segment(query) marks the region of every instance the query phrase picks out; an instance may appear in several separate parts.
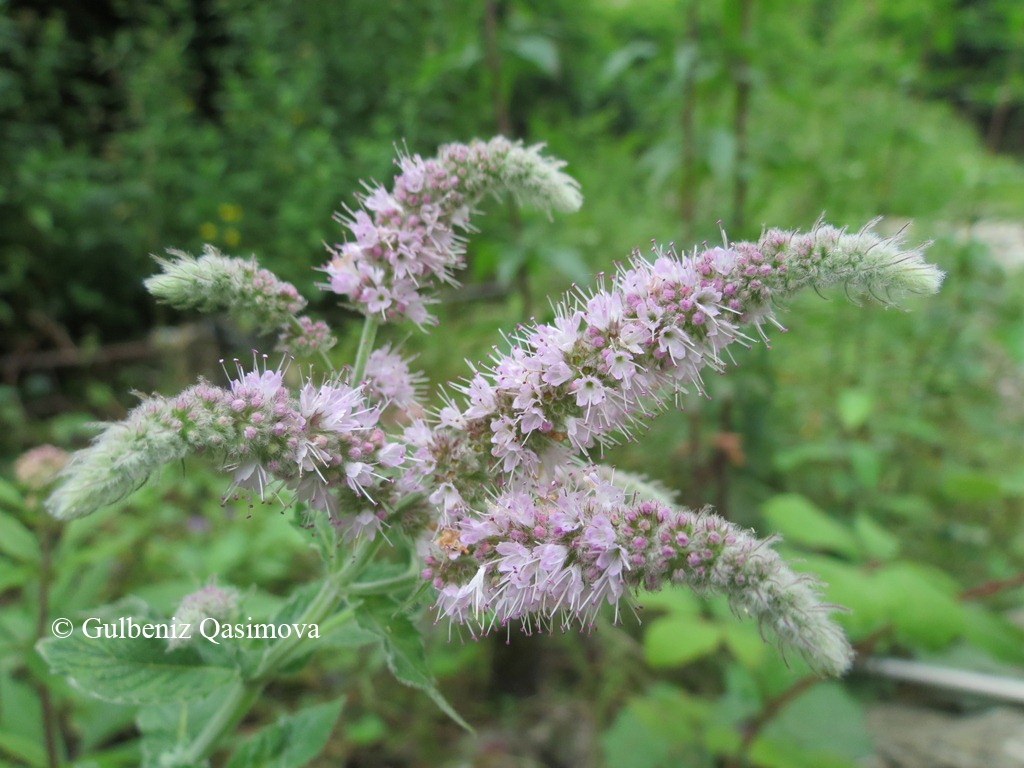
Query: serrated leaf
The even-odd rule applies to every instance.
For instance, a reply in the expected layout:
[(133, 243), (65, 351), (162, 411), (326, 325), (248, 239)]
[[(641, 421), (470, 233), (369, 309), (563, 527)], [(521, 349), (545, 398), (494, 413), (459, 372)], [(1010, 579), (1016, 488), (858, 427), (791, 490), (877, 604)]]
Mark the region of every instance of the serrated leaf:
[(17, 561), (25, 563), (37, 563), (41, 556), (39, 545), (37, 540), (33, 533), (11, 514), (0, 511), (0, 552), (7, 555)]
[(79, 626), (69, 638), (46, 638), (37, 644), (37, 649), (54, 673), (67, 677), (74, 686), (91, 695), (109, 702), (125, 704), (143, 704), (192, 699), (208, 694), (235, 681), (238, 673), (232, 669), (203, 665), (193, 650), (184, 648), (168, 653), (166, 640), (155, 639), (103, 638), (93, 639), (85, 636)]
[(234, 752), (226, 768), (248, 768), (255, 765), (264, 768), (300, 768), (310, 762), (323, 750), (338, 719), (344, 702), (339, 700), (307, 708), (293, 715), (283, 717), (274, 724), (261, 729), (255, 736), (245, 742)]
[(643, 641), (645, 660), (651, 667), (674, 667), (684, 665), (694, 660), (715, 652), (722, 640), (722, 629), (716, 625), (698, 619), (669, 616), (654, 621), (646, 630)]
[(874, 396), (868, 391), (861, 389), (845, 389), (839, 393), (837, 400), (837, 409), (840, 421), (844, 428), (849, 431), (855, 431), (864, 425), (874, 409)]
[(224, 705), (230, 695), (236, 692), (234, 688), (224, 687), (206, 696), (188, 701), (168, 702), (146, 705), (139, 709), (135, 719), (138, 730), (142, 733), (141, 748), (143, 759), (143, 768), (162, 768), (165, 764), (163, 755), (179, 752), (187, 747)]
[(769, 499), (763, 506), (762, 511), (767, 522), (772, 529), (781, 533), (788, 543), (796, 543), (813, 549), (828, 550), (853, 557), (858, 554), (858, 546), (855, 537), (846, 527), (830, 518), (809, 500), (798, 494), (782, 494)]
[(436, 689), (436, 683), (428, 667), (420, 633), (405, 614), (398, 612), (399, 608), (394, 602), (384, 598), (366, 599), (357, 613), (357, 620), (361, 626), (378, 636), (388, 667), (398, 681), (423, 691), (450, 718), (468, 731), (473, 730)]

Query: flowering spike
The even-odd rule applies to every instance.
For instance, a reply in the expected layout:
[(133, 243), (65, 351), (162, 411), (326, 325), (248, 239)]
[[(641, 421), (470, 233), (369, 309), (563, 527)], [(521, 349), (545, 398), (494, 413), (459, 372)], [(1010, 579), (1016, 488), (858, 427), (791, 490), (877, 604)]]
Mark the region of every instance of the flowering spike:
[(922, 259), (922, 248), (903, 250), (899, 238), (880, 238), (865, 228), (855, 235), (820, 223), (808, 234), (768, 230), (758, 243), (741, 242), (679, 256), (673, 247), (657, 248), (652, 262), (636, 255), (603, 286), (589, 294), (578, 288), (556, 307), (554, 322), (529, 327), (509, 341), (510, 351), (494, 353), (489, 371), (474, 374), (463, 411), (463, 429), (480, 444), (478, 450), (492, 455), (503, 473), (538, 466), (538, 453), (548, 438), (569, 444), (574, 452), (585, 453), (596, 445), (609, 444), (628, 432), (638, 417), (662, 410), (679, 393), (692, 389), (707, 397), (702, 370), (724, 371), (734, 341), (747, 346), (755, 340), (741, 326), (749, 324), (767, 345), (766, 324), (782, 328), (772, 315), (772, 303), (806, 287), (821, 288), (840, 283), (856, 294), (877, 295), (937, 291), (943, 273)]
[(464, 265), (465, 234), (473, 231), (469, 221), (476, 205), (487, 195), (511, 194), (518, 202), (561, 212), (577, 211), (582, 201), (577, 183), (561, 171), (564, 163), (541, 156), (541, 146), (527, 147), (499, 136), (487, 142), (475, 140), (469, 144), (453, 144), (442, 146), (437, 157), (428, 160), (401, 152), (397, 163), (402, 172), (395, 178), (391, 192), (378, 186), (359, 198), (360, 208), (337, 216), (352, 238), (329, 249), (332, 258), (323, 268), (329, 281), (321, 287), (347, 297), (353, 306), (367, 316), (389, 321), (407, 317), (420, 326), (437, 322), (425, 309), (432, 299), (428, 292), (436, 283), (454, 283), (453, 273)]
[[(296, 499), (335, 517), (345, 499), (345, 511), (356, 517), (366, 506), (359, 498), (371, 500), (387, 491), (391, 479), (381, 472), (398, 469), (405, 461), (405, 445), (388, 441), (379, 426), (380, 408), (367, 402), (364, 391), (332, 378), (319, 384), (307, 379), (296, 397), (282, 384), (286, 360), (275, 369), (268, 367), (266, 358), (254, 355), (254, 370), (246, 371), (236, 359), (237, 376), (226, 389), (202, 382), (172, 398), (152, 397), (133, 410), (125, 421), (107, 427), (90, 447), (77, 453), (61, 475), (63, 482), (47, 500), (47, 509), (58, 518), (82, 517), (125, 497), (162, 466), (192, 453), (213, 454), (232, 475), (232, 489), (243, 488), (263, 500), (275, 480), (294, 490)], [(348, 526), (352, 519), (346, 516), (338, 524)]]
[(592, 470), (565, 470), (556, 480), (532, 492), (505, 491), (496, 497), (485, 515), (467, 515), (440, 533), (426, 576), (439, 585), (438, 613), (459, 623), (469, 623), (484, 632), (517, 620), (524, 628), (591, 627), (604, 603), (614, 606), (617, 617), (619, 602), (639, 590), (657, 590), (669, 583), (684, 584), (702, 594), (725, 594), (738, 615), (752, 615), (763, 629), (775, 634), (783, 648), (795, 648), (820, 675), (840, 675), (848, 669), (853, 653), (841, 629), (828, 616), (835, 608), (820, 602), (820, 585), (809, 577), (793, 573), (770, 544), (707, 510), (696, 512), (653, 501), (631, 499)]
[(155, 257), (163, 271), (145, 280), (146, 287), (154, 296), (179, 309), (193, 309), (203, 312), (227, 311), (236, 319), (254, 324), (261, 331), (280, 329), (280, 347), (304, 354), (329, 349), (335, 342), (326, 325), (298, 314), (307, 304), (293, 285), (280, 279), (268, 270), (259, 267), (254, 258), (248, 260), (222, 255), (214, 246), (206, 245), (201, 256), (196, 258), (185, 252), (169, 249), (170, 259)]

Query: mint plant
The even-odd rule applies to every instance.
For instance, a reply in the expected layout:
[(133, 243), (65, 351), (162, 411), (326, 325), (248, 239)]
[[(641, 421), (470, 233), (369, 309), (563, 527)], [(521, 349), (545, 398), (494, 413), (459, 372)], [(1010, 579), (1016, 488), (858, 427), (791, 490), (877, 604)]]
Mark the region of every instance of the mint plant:
[[(737, 615), (754, 617), (765, 635), (798, 652), (820, 675), (842, 675), (852, 663), (852, 649), (821, 597), (821, 583), (792, 571), (772, 545), (706, 509), (679, 509), (655, 486), (600, 464), (603, 447), (635, 437), (638, 427), (690, 391), (705, 393), (703, 373), (725, 371), (735, 347), (768, 341), (768, 329), (782, 329), (773, 306), (802, 289), (836, 286), (889, 304), (904, 293), (935, 293), (943, 274), (900, 240), (818, 224), (808, 233), (767, 229), (757, 242), (728, 242), (687, 252), (655, 245), (650, 258), (637, 253), (591, 290), (578, 289), (553, 304), (554, 319), (513, 329), (491, 359), (444, 388), (433, 410), (424, 404), (425, 379), (389, 346), (375, 346), (380, 325), (408, 321), (423, 330), (437, 322), (429, 310), (440, 284), (452, 284), (463, 261), (476, 207), (488, 195), (504, 195), (548, 211), (571, 212), (583, 202), (577, 183), (540, 149), (500, 138), (444, 146), (432, 160), (402, 151), (392, 186), (369, 185), (338, 218), (347, 234), (324, 265), (322, 286), (365, 317), (358, 349), (350, 365), (335, 370), (328, 352), (335, 339), (325, 324), (301, 314), (306, 304), (295, 288), (256, 264), (208, 249), (198, 258), (172, 249), (146, 286), (157, 298), (179, 308), (229, 312), (279, 336), (279, 351), (232, 363), (226, 385), (202, 381), (173, 397), (149, 396), (121, 422), (105, 427), (91, 446), (73, 455), (45, 507), (62, 521), (88, 515), (127, 496), (163, 467), (189, 456), (201, 456), (228, 473), (226, 503), (239, 499), (253, 507), (294, 506), (316, 538), (324, 563), (319, 579), (298, 587), (276, 615), (240, 624), (240, 586), (207, 586), (184, 599), (174, 617), (161, 617), (135, 602), (96, 611), (175, 627), (174, 636), (50, 638), (39, 647), (54, 670), (101, 699), (139, 705), (147, 765), (200, 766), (223, 744), (269, 682), (304, 659), (320, 639), (353, 623), (377, 637), (397, 678), (422, 689), (457, 720), (428, 673), (414, 619), (424, 611), (470, 636), (575, 627), (589, 631), (606, 611), (614, 622), (634, 596), (672, 583), (727, 597)], [(340, 710), (340, 703), (299, 712), (239, 746), (229, 764), (303, 764), (317, 754)], [(315, 354), (325, 367), (292, 361)]]

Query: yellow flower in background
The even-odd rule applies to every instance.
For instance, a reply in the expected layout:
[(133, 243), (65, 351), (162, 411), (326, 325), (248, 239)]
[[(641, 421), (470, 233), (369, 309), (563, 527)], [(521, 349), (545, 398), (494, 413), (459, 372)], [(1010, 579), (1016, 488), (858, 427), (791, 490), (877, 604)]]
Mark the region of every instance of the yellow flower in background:
[(206, 221), (199, 226), (199, 236), (205, 241), (212, 241), (217, 239), (219, 231), (217, 225), (212, 222)]
[(239, 230), (233, 227), (226, 227), (224, 231), (223, 240), (225, 244), (232, 247), (237, 246), (240, 242), (241, 238)]
[(243, 209), (239, 205), (223, 203), (218, 206), (218, 214), (220, 219), (225, 222), (235, 222), (240, 221), (243, 217)]

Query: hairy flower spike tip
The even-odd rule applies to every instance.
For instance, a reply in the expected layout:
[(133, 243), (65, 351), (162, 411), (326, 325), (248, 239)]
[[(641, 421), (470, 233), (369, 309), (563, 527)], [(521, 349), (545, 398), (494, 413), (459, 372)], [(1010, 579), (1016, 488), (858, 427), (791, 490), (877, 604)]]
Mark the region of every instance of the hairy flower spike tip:
[(230, 588), (223, 588), (210, 584), (184, 597), (173, 615), (174, 632), (172, 637), (168, 639), (168, 652), (183, 646), (201, 634), (200, 623), (209, 618), (226, 622), (230, 621), (237, 617), (239, 608), (240, 594), (237, 590)]
[(433, 300), (430, 290), (440, 283), (454, 283), (453, 273), (463, 266), (466, 234), (473, 231), (469, 223), (475, 207), (486, 195), (510, 194), (518, 201), (548, 210), (577, 211), (582, 201), (577, 183), (561, 171), (565, 163), (542, 156), (540, 146), (528, 147), (498, 136), (490, 141), (444, 145), (435, 158), (425, 160), (418, 155), (401, 154), (397, 161), (400, 170), (390, 191), (377, 185), (358, 198), (359, 208), (336, 216), (348, 231), (348, 240), (329, 249), (332, 258), (322, 267), (329, 280), (320, 287), (348, 298), (350, 304), (367, 316), (389, 321), (407, 317), (420, 326), (437, 322), (426, 309)]
[(485, 633), (518, 621), (527, 632), (554, 627), (591, 627), (604, 603), (617, 608), (626, 595), (642, 590), (656, 590), (667, 584), (685, 584), (701, 594), (725, 594), (739, 616), (752, 616), (786, 648), (796, 649), (820, 675), (840, 675), (849, 668), (853, 652), (841, 629), (828, 616), (836, 608), (821, 602), (818, 583), (807, 576), (795, 574), (766, 541), (705, 510), (696, 512), (653, 501), (627, 500), (626, 495), (592, 468), (563, 471), (557, 479), (533, 492), (505, 491), (496, 497), (484, 515), (468, 515), (440, 533), (425, 575), (438, 590), (437, 613)]
[(299, 315), (307, 303), (294, 286), (258, 265), (255, 258), (244, 259), (222, 255), (218, 249), (206, 244), (199, 259), (178, 250), (167, 250), (172, 259), (156, 258), (163, 271), (147, 279), (145, 285), (152, 295), (178, 309), (192, 309), (203, 312), (227, 311), (236, 319), (253, 325), (260, 331), (279, 329), (282, 349), (300, 354), (326, 350), (336, 343), (325, 324)]
[(57, 519), (70, 519), (87, 515), (122, 499), (143, 484), (153, 472), (168, 463), (182, 459), (188, 452), (188, 444), (167, 400), (152, 398), (133, 410), (125, 421), (107, 426), (87, 449), (76, 452), (60, 474), (61, 483), (45, 502), (46, 509)]

